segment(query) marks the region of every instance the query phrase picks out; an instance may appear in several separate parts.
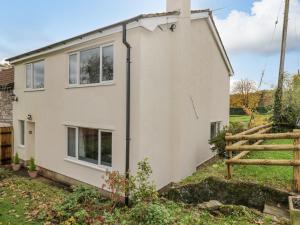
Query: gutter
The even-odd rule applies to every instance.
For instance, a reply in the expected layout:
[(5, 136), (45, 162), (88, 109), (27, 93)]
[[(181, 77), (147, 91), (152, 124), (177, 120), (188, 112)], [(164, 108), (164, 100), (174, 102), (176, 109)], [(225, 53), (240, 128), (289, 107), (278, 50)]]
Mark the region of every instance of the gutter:
[[(130, 66), (131, 60), (131, 45), (128, 43), (127, 38), (127, 23), (122, 24), (123, 30), (123, 43), (126, 47), (127, 51), (126, 56), (126, 154), (125, 171), (125, 175), (127, 180), (129, 179), (129, 175), (130, 155), (130, 138), (131, 140), (130, 133), (130, 109), (131, 101), (130, 103), (131, 91), (131, 84), (130, 86), (131, 80), (131, 70)], [(129, 189), (130, 188), (126, 187), (125, 194), (125, 203), (128, 207), (129, 203)]]

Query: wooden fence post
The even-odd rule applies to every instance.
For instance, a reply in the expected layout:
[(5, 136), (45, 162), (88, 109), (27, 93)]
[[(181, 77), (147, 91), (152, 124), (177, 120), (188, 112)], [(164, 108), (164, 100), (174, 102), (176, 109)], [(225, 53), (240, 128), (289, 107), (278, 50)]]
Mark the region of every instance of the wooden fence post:
[[(293, 166), (293, 191), (296, 192), (300, 192), (300, 166)], [(295, 150), (294, 153), (294, 160), (300, 160), (300, 152), (299, 150)], [(300, 143), (300, 138), (298, 138), (294, 140), (294, 145), (299, 145)], [(292, 132), (300, 133), (300, 129), (296, 129)]]
[[(225, 178), (230, 179), (231, 179), (232, 175), (232, 167), (231, 163), (227, 163), (227, 177)], [(227, 151), (228, 153), (228, 159), (232, 159), (232, 151)], [(232, 145), (232, 141), (226, 141), (226, 146), (228, 146)], [(230, 136), (233, 134), (229, 133), (226, 133), (226, 136)]]

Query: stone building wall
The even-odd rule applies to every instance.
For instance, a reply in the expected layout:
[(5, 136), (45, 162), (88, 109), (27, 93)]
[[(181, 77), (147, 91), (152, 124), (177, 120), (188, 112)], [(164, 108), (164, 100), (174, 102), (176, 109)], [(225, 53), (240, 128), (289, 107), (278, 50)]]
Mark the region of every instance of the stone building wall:
[(12, 98), (11, 96), (13, 92), (13, 90), (0, 90), (0, 123), (12, 123)]

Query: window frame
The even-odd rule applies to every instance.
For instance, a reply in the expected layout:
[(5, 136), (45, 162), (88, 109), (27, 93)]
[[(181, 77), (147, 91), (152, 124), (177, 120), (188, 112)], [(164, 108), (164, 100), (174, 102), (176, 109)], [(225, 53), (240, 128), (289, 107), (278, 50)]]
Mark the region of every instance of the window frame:
[[(95, 167), (102, 168), (107, 170), (111, 170), (113, 167), (113, 161), (111, 162), (111, 166), (109, 166), (101, 164), (101, 151), (102, 153), (101, 144), (101, 132), (104, 132), (111, 133), (112, 136), (111, 153), (113, 159), (113, 131), (111, 130), (95, 128), (83, 127), (71, 126), (67, 125), (69, 126), (66, 126), (66, 140), (67, 138), (66, 145), (66, 158), (79, 163), (80, 164), (87, 165), (91, 167)], [(97, 130), (98, 132), (98, 163), (96, 164), (79, 159), (79, 129), (82, 128)], [(75, 138), (75, 153), (76, 157), (69, 156), (68, 153), (68, 128), (74, 128), (76, 137)]]
[[(45, 88), (45, 59), (42, 59), (28, 63), (25, 64), (25, 89), (28, 90), (44, 90)], [(36, 63), (40, 63), (38, 62), (43, 62), (44, 71), (43, 76), (44, 80), (43, 83), (43, 87), (41, 88), (34, 88), (34, 64)], [(27, 87), (27, 66), (30, 65), (31, 72), (30, 76), (31, 82), (30, 81), (31, 86), (29, 87)]]
[[(26, 137), (25, 132), (26, 134), (25, 120), (18, 120), (19, 130), (19, 147), (25, 147), (26, 143)], [(23, 133), (22, 133), (21, 128), (21, 123), (23, 123)], [(23, 139), (23, 143), (21, 143), (22, 138), (21, 136), (23, 135), (24, 136)]]
[[(114, 83), (115, 79), (115, 56), (114, 52), (115, 48), (114, 43), (110, 42), (110, 43), (99, 45), (92, 46), (85, 48), (84, 48), (71, 52), (68, 53), (68, 87), (78, 87), (91, 86), (106, 85)], [(80, 56), (81, 52), (89, 50), (95, 48), (99, 48), (100, 58), (99, 56), (100, 64), (99, 77), (99, 81), (98, 83), (80, 84)], [(113, 48), (113, 79), (111, 80), (103, 81), (103, 66), (102, 53), (103, 53), (102, 49), (110, 46), (114, 47)], [(70, 56), (72, 55), (76, 55), (77, 59), (77, 63), (76, 67), (77, 71), (76, 78), (76, 83), (74, 84), (70, 84)]]
[[(221, 130), (222, 121), (213, 121), (215, 122), (210, 122), (210, 140), (215, 137), (216, 137), (217, 134), (218, 136), (218, 134)], [(215, 131), (214, 129), (215, 136), (213, 138), (211, 134), (212, 134), (212, 130), (211, 130), (213, 123), (215, 126)]]

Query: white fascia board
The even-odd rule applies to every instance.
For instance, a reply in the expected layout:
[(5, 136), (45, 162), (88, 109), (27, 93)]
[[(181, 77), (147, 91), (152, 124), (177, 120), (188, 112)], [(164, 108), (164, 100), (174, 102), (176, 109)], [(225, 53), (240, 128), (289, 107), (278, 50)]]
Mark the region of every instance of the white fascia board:
[[(80, 39), (68, 42), (65, 44), (60, 45), (62, 46), (55, 47), (48, 50), (42, 51), (38, 53), (37, 53), (17, 59), (13, 61), (11, 61), (11, 64), (13, 64), (17, 63), (21, 61), (25, 61), (25, 60), (37, 57), (50, 53), (68, 48), (74, 46), (90, 41), (105, 37), (111, 35), (115, 33), (122, 32), (122, 25), (120, 25), (104, 31), (86, 36)], [(129, 24), (128, 23), (127, 30), (129, 30), (135, 28), (139, 26), (140, 26), (139, 22), (133, 22)]]
[(154, 31), (159, 25), (170, 24), (168, 23), (173, 23), (177, 22), (178, 18), (177, 16), (165, 16), (161, 17), (156, 17), (141, 19), (140, 22), (140, 26), (150, 31)]

